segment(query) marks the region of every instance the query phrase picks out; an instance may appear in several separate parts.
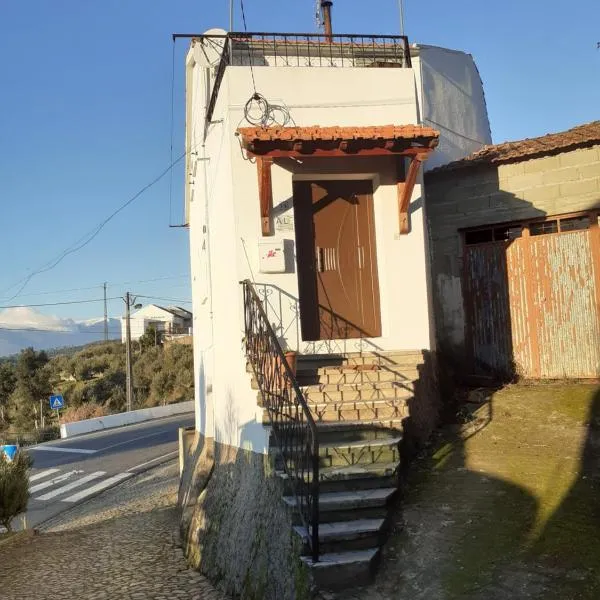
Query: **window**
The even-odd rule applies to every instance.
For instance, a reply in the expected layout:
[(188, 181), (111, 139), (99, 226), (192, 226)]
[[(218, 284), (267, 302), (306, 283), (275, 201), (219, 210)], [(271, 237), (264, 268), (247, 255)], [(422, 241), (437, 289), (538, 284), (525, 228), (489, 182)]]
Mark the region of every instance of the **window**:
[(494, 241), (509, 241), (518, 238), (522, 237), (522, 226), (509, 226), (507, 227), (496, 228), (494, 231)]
[(589, 229), (590, 225), (590, 216), (581, 216), (579, 217), (569, 218), (560, 220), (560, 228), (561, 232), (576, 231), (582, 230)]
[(533, 223), (529, 226), (531, 236), (536, 236), (545, 234), (556, 233), (558, 232), (558, 221), (552, 220), (553, 221), (548, 221)]
[(489, 242), (493, 241), (493, 229), (485, 229), (483, 230), (479, 230), (469, 231), (465, 232), (465, 244), (470, 245)]

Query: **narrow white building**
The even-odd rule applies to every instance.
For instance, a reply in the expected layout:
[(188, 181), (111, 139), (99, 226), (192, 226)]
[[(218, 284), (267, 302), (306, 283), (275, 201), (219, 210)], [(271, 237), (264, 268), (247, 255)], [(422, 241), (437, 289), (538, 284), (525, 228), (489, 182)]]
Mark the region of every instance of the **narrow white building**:
[[(422, 184), (422, 171), (462, 158), (492, 141), (482, 83), (472, 57), (464, 52), (409, 43), (405, 37), (369, 35), (234, 34), (213, 30), (192, 39), (186, 61), (186, 210), (190, 236), (196, 387), (196, 428), (203, 440), (213, 440), (223, 453), (242, 448), (260, 456), (276, 449), (289, 481), (300, 481), (294, 493), (304, 526), (302, 535), (309, 564), (322, 560), (315, 508), (319, 503), (319, 487), (334, 477), (341, 481), (358, 477), (354, 471), (329, 471), (315, 459), (334, 448), (352, 464), (363, 464), (364, 456), (386, 456), (385, 469), (379, 471), (376, 457), (364, 467), (366, 482), (382, 471), (386, 478), (397, 471), (399, 440), (404, 437), (416, 445), (428, 436), (437, 418), (434, 329), (430, 289), (426, 194)], [(376, 536), (368, 553), (357, 557), (340, 542), (335, 553), (368, 570), (379, 550), (381, 538)], [(296, 352), (296, 369), (283, 366), (283, 352)], [(363, 438), (377, 438), (384, 454), (372, 453)], [(354, 444), (349, 454), (336, 443), (341, 438)], [(368, 523), (379, 536), (381, 523)], [(353, 433), (371, 427), (369, 436)], [(310, 474), (302, 479), (308, 461)], [(382, 508), (391, 496), (381, 497)]]

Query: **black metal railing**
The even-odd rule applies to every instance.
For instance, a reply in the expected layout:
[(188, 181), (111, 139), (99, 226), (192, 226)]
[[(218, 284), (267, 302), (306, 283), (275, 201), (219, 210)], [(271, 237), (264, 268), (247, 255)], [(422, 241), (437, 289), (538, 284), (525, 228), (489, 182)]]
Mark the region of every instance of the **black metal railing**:
[(208, 56), (218, 56), (218, 63), (214, 63), (215, 77), (206, 117), (207, 122), (211, 122), (221, 82), (227, 66), (316, 67), (331, 67), (412, 68), (409, 42), (407, 36), (348, 34), (327, 36), (323, 34), (297, 33), (258, 33), (232, 32), (224, 35), (212, 35), (174, 34), (173, 38), (180, 37), (193, 37), (201, 43)]
[(314, 563), (319, 559), (319, 445), (317, 428), (307, 403), (267, 316), (261, 301), (252, 283), (247, 280), (242, 282), (244, 298), (245, 332), (246, 353), (268, 414), (276, 446), (279, 453), (278, 460), (284, 469), (293, 492), (300, 518), (304, 527)]

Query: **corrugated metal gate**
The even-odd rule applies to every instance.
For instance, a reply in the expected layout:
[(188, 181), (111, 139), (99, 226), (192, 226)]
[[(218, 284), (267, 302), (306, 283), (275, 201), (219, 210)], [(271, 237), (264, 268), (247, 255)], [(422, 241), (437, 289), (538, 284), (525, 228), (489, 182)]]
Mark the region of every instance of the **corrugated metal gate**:
[(526, 378), (576, 378), (600, 377), (600, 231), (597, 214), (586, 214), (468, 231), (464, 232), (465, 253), (464, 268), (465, 307), (467, 315), (467, 334), (474, 363), (478, 371), (509, 374), (515, 372)]

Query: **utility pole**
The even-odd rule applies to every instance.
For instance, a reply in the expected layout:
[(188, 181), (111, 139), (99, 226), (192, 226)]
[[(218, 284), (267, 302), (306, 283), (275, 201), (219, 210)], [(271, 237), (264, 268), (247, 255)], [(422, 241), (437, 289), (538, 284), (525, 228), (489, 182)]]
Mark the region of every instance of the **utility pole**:
[(123, 299), (126, 305), (126, 387), (127, 411), (131, 411), (133, 408), (134, 393), (133, 392), (133, 380), (132, 361), (131, 340), (130, 313), (130, 307), (138, 308), (142, 305), (135, 304), (136, 297), (131, 298), (131, 294), (128, 291)]
[(107, 342), (108, 340), (108, 327), (107, 304), (107, 282), (104, 282), (103, 286), (104, 290), (104, 341)]
[(230, 0), (230, 15), (229, 22), (230, 20), (229, 27), (229, 32), (233, 32), (234, 20), (234, 0)]

